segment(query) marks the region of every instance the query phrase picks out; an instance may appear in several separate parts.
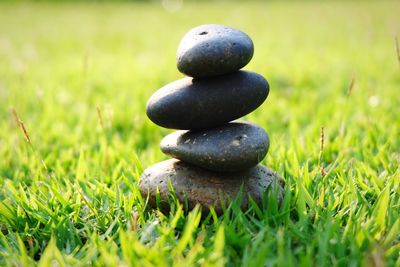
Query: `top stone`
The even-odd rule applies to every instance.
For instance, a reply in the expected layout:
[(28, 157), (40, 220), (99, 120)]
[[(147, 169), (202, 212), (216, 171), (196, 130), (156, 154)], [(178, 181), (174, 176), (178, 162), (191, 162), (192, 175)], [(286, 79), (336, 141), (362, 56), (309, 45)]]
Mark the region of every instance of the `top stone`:
[(177, 66), (180, 72), (193, 77), (201, 77), (221, 75), (235, 71), (240, 69), (249, 63), (253, 55), (254, 49), (253, 43), (249, 36), (241, 31), (227, 26), (214, 24), (209, 24), (196, 27), (191, 30), (184, 36), (179, 45), (177, 53)]

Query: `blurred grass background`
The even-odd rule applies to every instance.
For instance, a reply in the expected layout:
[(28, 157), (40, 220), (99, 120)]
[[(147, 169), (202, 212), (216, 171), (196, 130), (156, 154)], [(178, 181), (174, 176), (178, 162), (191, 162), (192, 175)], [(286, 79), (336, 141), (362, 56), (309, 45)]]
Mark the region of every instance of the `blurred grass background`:
[[(317, 259), (317, 265), (384, 264), (399, 266), (399, 221), (400, 110), (399, 103), (400, 63), (396, 48), (396, 36), (400, 35), (399, 1), (203, 2), (162, 1), (145, 3), (117, 2), (2, 2), (0, 8), (0, 264), (19, 265), (41, 259), (43, 264), (56, 258), (59, 263), (110, 265), (130, 263), (134, 265), (152, 264), (213, 265), (309, 265)], [(142, 210), (144, 203), (137, 192), (136, 182), (142, 169), (166, 158), (159, 150), (159, 140), (171, 131), (155, 126), (145, 117), (145, 105), (148, 98), (156, 89), (181, 77), (175, 66), (175, 53), (180, 39), (191, 27), (207, 23), (222, 23), (238, 28), (249, 34), (255, 43), (255, 56), (246, 69), (263, 74), (271, 84), (271, 91), (267, 101), (256, 111), (244, 118), (265, 128), (271, 137), (270, 151), (263, 163), (283, 176), (288, 185), (288, 205), (278, 210), (251, 210), (245, 213), (235, 210), (212, 222), (195, 223), (198, 210), (188, 217), (178, 212), (166, 216)], [(26, 127), (32, 146), (26, 142), (13, 113), (13, 108)], [(184, 229), (190, 229), (191, 242), (180, 243)], [(321, 153), (321, 127), (324, 127), (324, 146)], [(185, 248), (175, 253), (171, 252), (176, 246)], [(47, 247), (49, 256), (42, 257)], [(215, 261), (215, 254), (223, 261)], [(203, 232), (203, 241), (197, 241)]]

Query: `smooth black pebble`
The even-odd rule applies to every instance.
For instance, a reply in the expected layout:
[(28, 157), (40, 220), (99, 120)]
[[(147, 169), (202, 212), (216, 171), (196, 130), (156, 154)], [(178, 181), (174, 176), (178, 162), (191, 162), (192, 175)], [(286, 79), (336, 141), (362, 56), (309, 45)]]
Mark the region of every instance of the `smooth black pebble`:
[(200, 77), (221, 75), (238, 70), (248, 64), (252, 57), (254, 52), (254, 46), (252, 41), (248, 35), (241, 31), (224, 25), (208, 24), (195, 27), (186, 34), (181, 41), (177, 51), (177, 66), (179, 71), (191, 77)]
[(166, 136), (161, 142), (161, 149), (163, 153), (178, 159), (213, 171), (230, 172), (245, 170), (258, 164), (266, 156), (269, 146), (269, 138), (266, 132), (261, 128), (251, 123), (237, 122), (233, 122), (222, 126), (207, 130), (197, 131), (177, 131)]
[(189, 78), (184, 78), (171, 83), (163, 87), (154, 93), (148, 101), (146, 111), (149, 118), (157, 125), (167, 128), (187, 130), (212, 128), (226, 123), (239, 118), (253, 111), (263, 103), (267, 97), (269, 92), (269, 85), (263, 76), (253, 72), (245, 71), (238, 71), (233, 73), (220, 76), (199, 79)]

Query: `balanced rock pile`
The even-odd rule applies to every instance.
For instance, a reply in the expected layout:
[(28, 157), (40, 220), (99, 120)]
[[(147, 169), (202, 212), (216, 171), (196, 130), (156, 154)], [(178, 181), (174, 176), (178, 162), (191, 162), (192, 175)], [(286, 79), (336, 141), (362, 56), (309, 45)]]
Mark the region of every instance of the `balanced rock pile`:
[(141, 175), (139, 184), (142, 195), (149, 197), (149, 204), (156, 206), (157, 193), (162, 208), (168, 208), (168, 200), (170, 193), (169, 182), (173, 186), (176, 197), (191, 208), (200, 203), (204, 210), (213, 205), (217, 213), (221, 213), (223, 205), (228, 205), (227, 201), (235, 198), (238, 192), (243, 188), (243, 209), (247, 206), (249, 195), (256, 203), (261, 204), (266, 191), (270, 187), (272, 192), (278, 193), (278, 197), (282, 198), (282, 189), (279, 183), (280, 178), (276, 174), (258, 163), (266, 156), (269, 146), (269, 139), (267, 133), (257, 125), (245, 122), (231, 122), (253, 111), (265, 101), (269, 92), (269, 86), (265, 78), (256, 73), (240, 70), (251, 60), (254, 50), (253, 42), (245, 33), (227, 26), (210, 24), (197, 27), (188, 32), (182, 39), (177, 52), (177, 66), (179, 71), (189, 76), (166, 85), (153, 94), (147, 104), (147, 115), (155, 123), (162, 127), (180, 130), (165, 137), (161, 142), (161, 151), (174, 158), (151, 166)]

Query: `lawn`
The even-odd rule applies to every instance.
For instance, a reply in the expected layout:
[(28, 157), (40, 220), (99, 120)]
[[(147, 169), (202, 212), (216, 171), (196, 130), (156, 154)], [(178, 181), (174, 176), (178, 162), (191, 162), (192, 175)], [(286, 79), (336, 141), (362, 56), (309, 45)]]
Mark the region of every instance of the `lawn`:
[[(85, 265), (106, 266), (125, 265), (142, 266), (333, 266), (400, 266), (400, 52), (396, 50), (396, 36), (400, 44), (400, 3), (381, 1), (326, 1), (279, 2), (255, 2), (186, 3), (178, 10), (165, 9), (160, 3), (88, 3), (4, 2), (0, 6), (0, 266), (78, 266)], [(183, 76), (175, 67), (175, 54), (180, 39), (190, 28), (203, 23), (222, 23), (241, 29), (250, 35), (255, 45), (254, 58), (246, 68), (264, 75), (270, 83), (271, 91), (267, 101), (245, 119), (265, 128), (271, 137), (270, 151), (262, 163), (281, 174), (286, 183), (286, 193), (282, 205), (254, 206), (241, 212), (236, 201), (219, 217), (212, 213), (200, 214), (200, 208), (188, 212), (172, 200), (169, 215), (149, 209), (138, 191), (138, 180), (142, 169), (167, 158), (159, 149), (160, 139), (172, 131), (154, 125), (145, 115), (146, 101), (156, 89)]]

